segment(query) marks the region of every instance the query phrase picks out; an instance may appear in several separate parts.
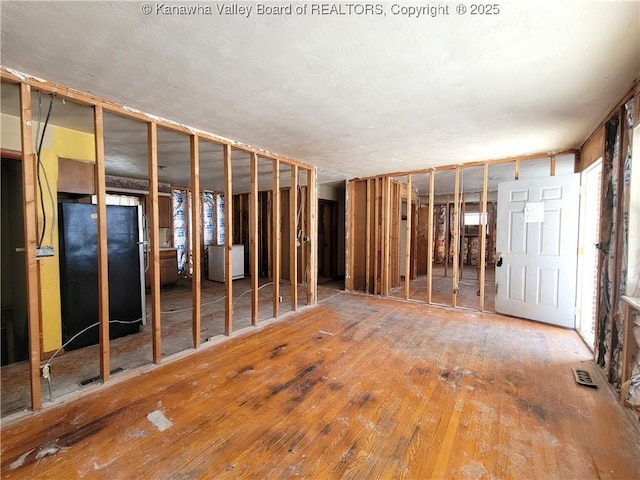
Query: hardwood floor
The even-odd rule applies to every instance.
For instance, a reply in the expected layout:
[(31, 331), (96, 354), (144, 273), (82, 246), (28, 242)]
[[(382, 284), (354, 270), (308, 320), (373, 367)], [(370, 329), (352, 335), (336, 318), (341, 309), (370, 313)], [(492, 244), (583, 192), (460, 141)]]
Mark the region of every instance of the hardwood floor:
[[(192, 298), (190, 281), (182, 279), (174, 286), (161, 290), (162, 326), (162, 354), (163, 358), (193, 349), (192, 318)], [(51, 401), (85, 388), (81, 383), (100, 375), (99, 355), (101, 350), (98, 344), (58, 354), (51, 365), (51, 384), (41, 377), (42, 402), (45, 406)], [(150, 321), (137, 333), (110, 340), (111, 371), (125, 371), (152, 364), (152, 336), (151, 323)], [(3, 366), (0, 370), (0, 412), (2, 417), (29, 409), (30, 404), (29, 361), (24, 361)], [(202, 343), (224, 335), (224, 307), (221, 301), (225, 297), (224, 283), (203, 280), (201, 294), (201, 333)], [(251, 289), (250, 278), (234, 281), (234, 303), (233, 332), (251, 326)], [(259, 296), (259, 321), (264, 322), (274, 317), (272, 304), (273, 287), (271, 282), (261, 278)], [(318, 298), (323, 299), (335, 294), (345, 286), (342, 282), (328, 280), (318, 286)], [(290, 312), (290, 284), (281, 281), (280, 291), (283, 301), (280, 306), (280, 314)], [(300, 285), (298, 291), (298, 303), (301, 307), (308, 304), (305, 287)], [(151, 295), (147, 295), (147, 313), (151, 319)]]
[[(325, 299), (320, 305), (216, 345), (203, 346), (200, 351), (138, 374), (126, 374), (111, 385), (19, 421), (2, 424), (2, 478), (142, 478), (146, 479), (241, 478), (415, 478), (542, 478), (637, 478), (640, 471), (640, 430), (619, 404), (591, 360), (591, 354), (575, 332), (501, 316), (439, 308), (362, 295), (345, 293)], [(600, 389), (576, 386), (570, 368), (578, 366), (591, 370)]]
[[(480, 311), (479, 283), (477, 271), (474, 267), (465, 266), (463, 276), (459, 278), (458, 284), (457, 306)], [(452, 269), (448, 268), (446, 273), (442, 264), (434, 264), (432, 280), (432, 304), (443, 306), (452, 306)], [(485, 273), (485, 291), (484, 312), (495, 312), (495, 267), (487, 266)], [(427, 275), (421, 275), (410, 281), (410, 288), (409, 299), (421, 302), (427, 302)], [(404, 299), (404, 279), (401, 279), (400, 286), (391, 292), (391, 296)]]

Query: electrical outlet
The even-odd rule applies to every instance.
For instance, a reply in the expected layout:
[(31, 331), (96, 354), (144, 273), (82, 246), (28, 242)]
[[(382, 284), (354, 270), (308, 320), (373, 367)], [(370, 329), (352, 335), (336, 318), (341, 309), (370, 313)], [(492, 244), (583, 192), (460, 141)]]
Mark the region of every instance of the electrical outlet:
[(282, 303), (283, 301), (283, 297), (281, 296), (279, 296), (279, 303)]
[(54, 248), (50, 246), (44, 246), (46, 247), (42, 247), (36, 248), (36, 256), (37, 258), (44, 257), (50, 257), (54, 256)]

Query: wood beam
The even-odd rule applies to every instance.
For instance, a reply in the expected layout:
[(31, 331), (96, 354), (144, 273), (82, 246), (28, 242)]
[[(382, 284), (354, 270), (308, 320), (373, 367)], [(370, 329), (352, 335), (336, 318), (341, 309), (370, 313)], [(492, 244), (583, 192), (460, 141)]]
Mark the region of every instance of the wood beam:
[(429, 201), (428, 224), (428, 231), (427, 236), (429, 240), (427, 248), (427, 302), (432, 303), (433, 266), (434, 246), (434, 230), (433, 226), (434, 218), (434, 198), (435, 176), (435, 171), (430, 171), (429, 190)]
[(298, 229), (298, 167), (295, 165), (291, 165), (291, 188), (289, 194), (289, 210), (290, 232), (289, 238), (290, 240), (290, 271), (289, 275), (290, 279), (291, 308), (294, 312), (298, 307), (298, 289), (297, 272), (298, 268), (297, 261), (298, 239), (297, 233)]
[(225, 214), (225, 309), (225, 335), (229, 336), (232, 332), (233, 318), (233, 298), (232, 259), (233, 237), (233, 201), (232, 178), (231, 147), (228, 143), (223, 146), (224, 161), (224, 194), (225, 202), (224, 206)]
[(273, 317), (279, 317), (280, 288), (281, 264), (281, 235), (280, 220), (281, 206), (280, 183), (280, 171), (279, 173), (280, 163), (276, 158), (273, 162), (273, 215), (272, 219), (273, 223), (273, 282), (274, 286), (273, 291)]
[[(464, 262), (463, 247), (466, 240), (466, 232), (463, 227), (460, 232), (460, 236), (461, 242), (459, 242), (460, 248), (459, 256), (458, 258), (460, 271), (459, 276), (460, 279), (464, 278)], [(459, 215), (460, 220), (458, 223), (459, 226), (464, 224), (464, 217), (466, 210), (466, 201), (465, 194), (461, 192), (461, 211)], [(468, 247), (467, 252), (470, 251)]]
[(267, 253), (267, 268), (268, 270), (267, 275), (269, 278), (273, 278), (273, 254), (274, 256), (273, 240), (273, 190), (269, 190), (271, 191), (266, 192), (266, 206), (267, 216), (268, 220), (265, 220), (264, 224), (266, 225)]
[(404, 176), (411, 174), (415, 175), (417, 174), (428, 173), (432, 171), (444, 171), (453, 170), (462, 166), (466, 168), (471, 167), (482, 166), (485, 164), (496, 165), (504, 163), (509, 163), (517, 161), (521, 161), (536, 160), (549, 157), (553, 154), (559, 156), (569, 154), (578, 154), (580, 150), (574, 149), (566, 149), (566, 150), (543, 152), (526, 155), (468, 162), (463, 163), (442, 165), (427, 167), (422, 169), (399, 171), (387, 173), (383, 175), (365, 176), (356, 178), (356, 180), (363, 180), (377, 178), (390, 178)]
[(457, 307), (458, 283), (458, 268), (460, 244), (459, 225), (459, 209), (460, 187), (460, 169), (456, 169), (455, 173), (454, 190), (454, 207), (453, 230), (453, 243), (454, 252), (453, 250), (452, 279), (452, 306)]
[(258, 250), (258, 194), (259, 189), (258, 170), (258, 158), (256, 154), (252, 152), (251, 157), (251, 187), (250, 202), (249, 221), (250, 235), (249, 248), (252, 293), (251, 299), (251, 318), (253, 326), (257, 326), (258, 322), (259, 295)]
[[(307, 199), (308, 185), (303, 185), (300, 194), (301, 212), (300, 219), (301, 223), (300, 228), (302, 232), (302, 235), (300, 239), (301, 244), (299, 260), (300, 258), (300, 266), (301, 280), (305, 286), (306, 298), (307, 305), (309, 304), (308, 283), (308, 243), (304, 240), (309, 237), (308, 230), (308, 203)], [(308, 184), (308, 175), (305, 170), (306, 181)]]
[(381, 178), (380, 199), (381, 204), (380, 213), (380, 267), (380, 286), (379, 284), (380, 295), (384, 295), (385, 287), (386, 271), (387, 243), (385, 240), (386, 229), (387, 207), (386, 203), (387, 197), (386, 193), (387, 191), (387, 182), (388, 178)]
[(154, 122), (150, 122), (147, 127), (148, 151), (148, 166), (149, 188), (148, 198), (150, 211), (147, 213), (149, 224), (149, 239), (150, 243), (147, 247), (150, 253), (149, 262), (151, 289), (152, 315), (152, 329), (153, 363), (160, 363), (162, 354), (161, 347), (161, 314), (160, 291), (160, 269), (159, 246), (159, 213), (158, 190), (158, 162), (157, 139), (157, 124)]
[(371, 260), (371, 189), (372, 182), (369, 178), (366, 182), (366, 215), (365, 238), (365, 291), (370, 294), (370, 278), (371, 268), (370, 264)]
[(411, 236), (412, 220), (412, 176), (410, 173), (407, 177), (407, 211), (405, 247), (405, 282), (404, 286), (406, 299), (410, 299), (410, 284), (411, 250), (412, 240)]
[(104, 140), (103, 111), (101, 106), (94, 106), (94, 138), (96, 163), (95, 174), (95, 188), (97, 200), (97, 244), (98, 266), (98, 308), (100, 355), (100, 376), (103, 383), (109, 381), (110, 367), (109, 304), (108, 248), (107, 243), (107, 223), (105, 175)]
[(486, 257), (486, 235), (488, 220), (487, 204), (488, 186), (488, 172), (489, 166), (485, 163), (483, 175), (483, 186), (481, 210), (480, 238), (479, 251), (479, 289), (480, 303), (479, 307), (481, 311), (484, 311), (484, 307), (486, 264), (485, 255)]
[[(388, 286), (387, 295), (391, 294), (391, 289), (399, 285), (399, 271), (397, 263), (399, 263), (400, 225), (399, 217), (400, 207), (400, 199), (397, 193), (397, 187), (393, 179), (389, 178), (390, 186), (390, 204), (388, 248), (389, 254)], [(395, 285), (396, 273), (398, 280), (398, 285)], [(397, 251), (393, 254), (397, 247)]]
[(384, 243), (383, 270), (384, 278), (382, 287), (383, 289), (383, 295), (389, 295), (390, 289), (391, 265), (391, 247), (390, 249), (392, 214), (391, 216), (392, 200), (392, 191), (391, 187), (392, 183), (391, 178), (387, 177), (386, 179), (385, 192), (383, 199), (385, 207), (385, 211), (384, 234), (382, 238)]
[(315, 305), (317, 302), (317, 253), (318, 249), (317, 238), (317, 210), (318, 206), (317, 195), (317, 178), (316, 169), (312, 167), (308, 171), (308, 217), (309, 239), (309, 260), (308, 264), (309, 270), (308, 280), (309, 298), (310, 305)]
[(379, 268), (379, 238), (380, 234), (379, 221), (380, 211), (378, 198), (379, 184), (382, 180), (375, 178), (373, 180), (373, 199), (374, 201), (373, 210), (374, 223), (373, 230), (373, 293), (377, 295), (379, 292), (379, 282), (378, 278)]
[(450, 228), (451, 224), (449, 194), (447, 197), (445, 208), (444, 236), (445, 241), (444, 244), (445, 251), (444, 254), (444, 276), (447, 277), (448, 265), (449, 256), (450, 252)]
[(198, 348), (201, 342), (201, 247), (201, 204), (202, 206), (200, 187), (200, 181), (199, 138), (197, 134), (190, 135), (190, 162), (191, 170), (192, 226), (191, 233), (192, 255), (193, 268), (192, 281), (192, 332), (194, 348)]
[(41, 407), (40, 356), (40, 327), (41, 323), (40, 300), (38, 272), (39, 268), (36, 257), (38, 216), (36, 202), (36, 174), (37, 170), (36, 159), (33, 149), (31, 90), (30, 85), (20, 84), (20, 111), (22, 158), (22, 176), (25, 258), (25, 271), (26, 279), (29, 353), (31, 397), (31, 408), (38, 411)]
[(355, 263), (354, 264), (355, 232), (354, 223), (353, 219), (355, 215), (354, 204), (355, 180), (351, 180), (346, 182), (346, 210), (347, 214), (346, 221), (346, 236), (347, 238), (345, 260), (346, 268), (345, 289), (353, 292), (355, 283), (354, 275)]

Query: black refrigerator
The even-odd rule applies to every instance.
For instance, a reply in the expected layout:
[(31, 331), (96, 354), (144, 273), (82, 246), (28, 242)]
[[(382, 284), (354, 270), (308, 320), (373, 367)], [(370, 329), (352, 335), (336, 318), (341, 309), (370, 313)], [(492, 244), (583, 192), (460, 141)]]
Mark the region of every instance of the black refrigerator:
[[(73, 203), (60, 203), (59, 208), (59, 248), (63, 345), (67, 351), (99, 343), (98, 310), (98, 260), (97, 237), (97, 206), (93, 204)], [(107, 229), (110, 338), (116, 338), (139, 331), (145, 309), (145, 300), (142, 217), (141, 206), (119, 206), (107, 205)]]

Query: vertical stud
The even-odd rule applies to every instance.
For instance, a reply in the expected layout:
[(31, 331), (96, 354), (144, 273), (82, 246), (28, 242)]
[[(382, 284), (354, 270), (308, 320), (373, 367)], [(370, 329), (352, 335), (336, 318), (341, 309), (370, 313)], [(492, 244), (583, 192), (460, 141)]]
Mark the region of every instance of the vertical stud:
[(97, 243), (98, 265), (98, 307), (100, 354), (100, 375), (103, 383), (108, 382), (110, 370), (109, 299), (108, 257), (107, 242), (107, 223), (105, 178), (103, 110), (101, 106), (94, 106), (94, 135), (96, 164), (95, 173), (95, 188), (97, 200)]
[(148, 164), (150, 213), (148, 212), (150, 240), (150, 245), (148, 246), (150, 253), (149, 263), (151, 287), (152, 315), (152, 333), (153, 359), (154, 363), (160, 363), (161, 359), (161, 314), (160, 291), (160, 270), (159, 247), (159, 228), (158, 177), (157, 126), (155, 122), (148, 123)]

